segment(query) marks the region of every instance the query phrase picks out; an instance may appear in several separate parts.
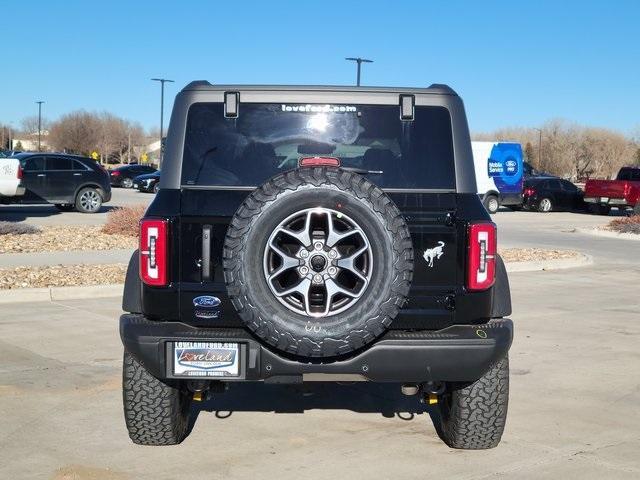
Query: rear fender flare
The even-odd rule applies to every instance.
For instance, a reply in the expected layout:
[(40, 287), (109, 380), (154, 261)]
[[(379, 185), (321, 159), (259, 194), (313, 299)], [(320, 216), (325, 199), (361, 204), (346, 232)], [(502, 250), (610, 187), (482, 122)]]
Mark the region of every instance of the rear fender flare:
[(131, 256), (126, 273), (122, 304), (123, 311), (131, 313), (142, 313), (142, 303), (141, 299), (142, 295), (142, 286), (139, 274), (139, 256), (137, 248)]
[(491, 318), (499, 318), (511, 316), (512, 310), (510, 288), (507, 272), (504, 262), (500, 255), (496, 255), (496, 279), (492, 291), (492, 299)]

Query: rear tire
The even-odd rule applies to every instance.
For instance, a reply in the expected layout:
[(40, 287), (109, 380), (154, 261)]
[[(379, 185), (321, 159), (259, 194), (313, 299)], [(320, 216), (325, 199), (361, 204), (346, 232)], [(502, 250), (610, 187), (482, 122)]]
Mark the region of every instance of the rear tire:
[(589, 210), (592, 214), (608, 216), (610, 212), (611, 207), (603, 205), (597, 204), (591, 204), (589, 208)]
[(538, 204), (538, 211), (544, 213), (548, 213), (552, 211), (553, 211), (553, 203), (551, 199), (544, 197), (546, 198), (542, 198)]
[(483, 203), (487, 211), (491, 214), (495, 214), (499, 210), (500, 204), (498, 198), (494, 195), (490, 195), (485, 198)]
[(459, 449), (487, 449), (496, 447), (499, 443), (505, 427), (508, 405), (509, 383), (509, 368), (508, 355), (495, 364), (479, 379), (471, 384), (461, 385), (450, 385), (451, 390), (443, 395), (440, 405), (440, 434), (443, 440), (449, 447)]
[(192, 400), (188, 392), (180, 390), (164, 383), (151, 375), (129, 352), (125, 351), (123, 362), (123, 401), (125, 420), (130, 438), (136, 444), (153, 446), (162, 445), (172, 445), (181, 443), (188, 434), (190, 411)]
[(86, 187), (79, 191), (76, 197), (75, 207), (79, 212), (86, 213), (95, 213), (99, 211), (103, 201), (102, 196), (98, 190), (92, 187)]

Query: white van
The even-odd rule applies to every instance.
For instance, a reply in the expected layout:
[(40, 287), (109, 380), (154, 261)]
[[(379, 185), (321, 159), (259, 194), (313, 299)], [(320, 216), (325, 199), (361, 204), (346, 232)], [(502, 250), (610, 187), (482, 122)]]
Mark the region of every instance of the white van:
[(509, 206), (515, 209), (522, 207), (523, 171), (523, 161), (522, 148), (519, 143), (493, 141), (473, 141), (472, 147), (478, 193), (481, 198), (486, 209), (491, 213), (496, 213), (501, 205)]

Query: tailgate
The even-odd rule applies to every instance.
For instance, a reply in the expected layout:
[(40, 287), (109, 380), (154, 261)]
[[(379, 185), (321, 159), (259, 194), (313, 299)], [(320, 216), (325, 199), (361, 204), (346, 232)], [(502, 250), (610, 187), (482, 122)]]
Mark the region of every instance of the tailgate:
[[(465, 295), (461, 287), (464, 283), (464, 245), (465, 226), (454, 218), (458, 209), (456, 194), (390, 194), (407, 219), (414, 247), (414, 276), (409, 302), (394, 322), (391, 328), (408, 328), (435, 329), (466, 321), (470, 311), (467, 307), (468, 302), (484, 302), (489, 309), (485, 296)], [(247, 191), (195, 190), (182, 190), (182, 210), (180, 228), (179, 314), (182, 321), (222, 327), (235, 327), (243, 325), (228, 297), (222, 265), (222, 250), (228, 225), (237, 208), (247, 195)], [(215, 205), (216, 215), (206, 215), (208, 205)], [(483, 310), (476, 305), (474, 310), (475, 315)]]
[(585, 197), (595, 197), (618, 198), (624, 198), (627, 181), (607, 180), (588, 180), (585, 186)]

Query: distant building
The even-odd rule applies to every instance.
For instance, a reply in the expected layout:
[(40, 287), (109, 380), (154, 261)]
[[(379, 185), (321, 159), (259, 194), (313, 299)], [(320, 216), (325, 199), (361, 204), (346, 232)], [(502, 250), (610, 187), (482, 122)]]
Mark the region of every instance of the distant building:
[[(38, 151), (38, 136), (37, 132), (29, 134), (21, 134), (11, 139), (10, 150), (15, 150), (16, 145), (20, 144), (22, 151)], [(47, 138), (50, 132), (44, 129), (41, 133), (41, 143), (40, 141), (42, 151), (49, 151), (49, 146), (47, 142)]]

